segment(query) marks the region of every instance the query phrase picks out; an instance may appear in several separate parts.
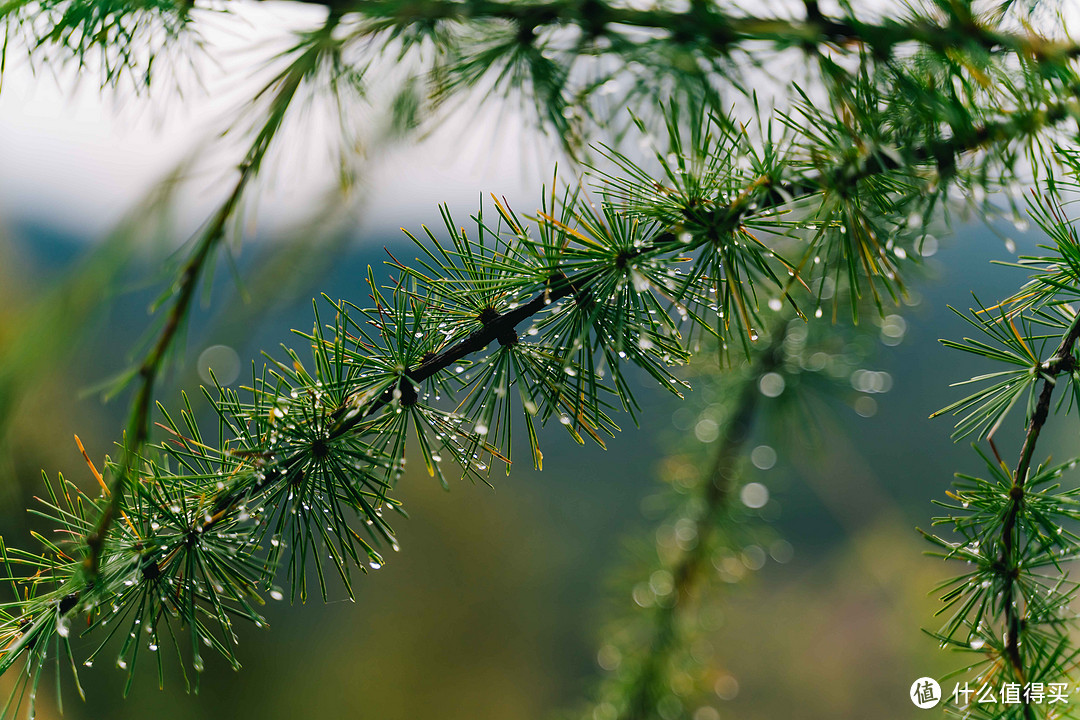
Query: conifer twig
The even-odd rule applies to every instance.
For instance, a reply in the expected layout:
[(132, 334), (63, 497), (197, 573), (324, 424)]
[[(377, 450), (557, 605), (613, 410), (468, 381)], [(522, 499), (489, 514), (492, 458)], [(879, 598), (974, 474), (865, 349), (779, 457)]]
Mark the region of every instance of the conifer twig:
[[(404, 372), (399, 383), (354, 412), (356, 407), (347, 402), (337, 411), (338, 421), (329, 439), (343, 437), (392, 401), (398, 392), (403, 404), (416, 403), (416, 386), (461, 360), (515, 333), (517, 326), (563, 299), (581, 296), (580, 277), (571, 277), (556, 269), (547, 279), (545, 289), (526, 302), (504, 312), (491, 309), (478, 318), (483, 324), (468, 335)], [(849, 186), (859, 181), (901, 169), (901, 163), (895, 158), (867, 152), (841, 166), (811, 173), (806, 177), (780, 184), (761, 177), (756, 182), (765, 193), (764, 198), (745, 191), (727, 204), (716, 204), (706, 211), (719, 224), (735, 228), (747, 212), (763, 213), (828, 187), (834, 176), (841, 177), (841, 182)], [(954, 166), (958, 157), (1021, 136), (1032, 135), (1069, 117), (1071, 106), (1062, 101), (1041, 110), (1016, 111), (1006, 119), (979, 127), (968, 133), (940, 140), (932, 145), (921, 145), (905, 150), (913, 162), (933, 161), (940, 165)], [(685, 243), (679, 236), (678, 228), (666, 228), (639, 245), (626, 251), (626, 262), (667, 252), (687, 253), (716, 241), (715, 236), (703, 235)], [(253, 486), (226, 489), (217, 497), (208, 527), (214, 525), (250, 491), (259, 491), (279, 478), (278, 472), (268, 472)], [(286, 475), (304, 458), (302, 453), (281, 460), (281, 468)]]
[(228, 196), (215, 212), (181, 271), (176, 287), (174, 300), (161, 331), (137, 370), (138, 384), (129, 417), (122, 458), (110, 487), (110, 496), (93, 529), (85, 538), (88, 552), (83, 562), (91, 585), (98, 572), (108, 531), (121, 507), (125, 493), (149, 435), (153, 388), (169, 350), (189, 312), (198, 284), (217, 248), (226, 235), (228, 224), (235, 216), (247, 188), (256, 178), (268, 151), (282, 126), (286, 114), (302, 83), (318, 65), (326, 48), (320, 42), (327, 39), (340, 20), (340, 12), (330, 13), (319, 30), (302, 40), (298, 47), (301, 51), (294, 61), (259, 94), (267, 94), (272, 90), (269, 115), (260, 125), (239, 167), (239, 177)]
[(98, 571), (108, 532), (116, 515), (120, 512), (124, 495), (143, 448), (149, 437), (150, 423), (150, 410), (153, 399), (153, 387), (169, 350), (189, 312), (195, 291), (216, 246), (224, 235), (226, 226), (251, 177), (250, 173), (242, 170), (240, 178), (227, 200), (216, 212), (210, 227), (200, 240), (181, 271), (176, 296), (157, 339), (140, 364), (137, 373), (139, 379), (129, 418), (122, 457), (109, 488), (109, 501), (85, 542), (89, 552), (83, 561), (91, 582)]
[(654, 620), (652, 641), (643, 664), (630, 683), (628, 703), (619, 720), (649, 720), (654, 717), (657, 699), (654, 695), (673, 651), (679, 647), (678, 628), (680, 619), (692, 610), (711, 550), (710, 541), (717, 529), (718, 519), (728, 506), (733, 490), (737, 465), (747, 442), (761, 398), (760, 378), (784, 363), (783, 347), (787, 323), (783, 322), (776, 327), (767, 346), (755, 355), (750, 371), (745, 377), (733, 410), (716, 442), (714, 460), (701, 485), (703, 506), (694, 519), (696, 544), (679, 558), (672, 570), (672, 586), (673, 602), (660, 608)]
[[(1025, 489), (1036, 444), (1047, 419), (1057, 376), (1062, 373), (1072, 372), (1077, 364), (1073, 349), (1080, 338), (1080, 313), (1076, 313), (1062, 339), (1051, 357), (1043, 363), (1039, 373), (1043, 376), (1043, 382), (1036, 405), (1029, 421), (1017, 466), (1013, 474), (1014, 483), (1009, 493), (1010, 501), (1003, 520), (1000, 535), (1002, 549), (999, 562), (1009, 570), (1004, 575), (1004, 588), (1002, 600), (1005, 617), (1005, 652), (1013, 672), (1020, 683), (1025, 683), (1025, 668), (1020, 652), (1020, 635), (1025, 615), (1014, 595), (1014, 579), (1019, 570), (1014, 557), (1014, 550), (1018, 542), (1016, 522), (1024, 502)], [(1030, 704), (1025, 702), (1024, 707), (1025, 719), (1034, 717)]]
[(594, 0), (584, 3), (573, 0), (532, 0), (510, 3), (493, 0), (425, 0), (417, 4), (382, 0), (301, 0), (374, 19), (402, 23), (491, 19), (511, 21), (530, 28), (546, 25), (576, 24), (587, 28), (594, 38), (617, 26), (666, 31), (688, 44), (695, 41), (719, 54), (736, 44), (749, 41), (767, 41), (778, 47), (810, 47), (825, 43), (840, 46), (862, 44), (883, 57), (903, 43), (918, 43), (944, 53), (962, 45), (975, 45), (991, 52), (1004, 50), (1042, 61), (1063, 61), (1080, 55), (1080, 45), (1068, 40), (1051, 40), (1033, 33), (1018, 33), (1000, 30), (978, 20), (962, 5), (951, 6), (958, 13), (943, 25), (926, 18), (908, 22), (884, 21), (862, 21), (852, 17), (840, 19), (827, 17), (819, 12), (808, 12), (806, 19), (772, 17), (766, 18), (729, 13), (706, 3), (691, 3), (685, 11), (616, 5)]

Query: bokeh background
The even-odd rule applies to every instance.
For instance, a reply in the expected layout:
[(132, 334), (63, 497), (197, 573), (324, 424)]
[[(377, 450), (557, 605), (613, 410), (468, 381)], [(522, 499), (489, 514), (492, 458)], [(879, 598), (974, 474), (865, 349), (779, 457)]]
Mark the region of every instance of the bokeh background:
[[(67, 693), (66, 718), (349, 718), (471, 720), (540, 720), (574, 715), (603, 673), (597, 659), (606, 620), (633, 607), (619, 570), (655, 531), (659, 467), (690, 431), (678, 401), (642, 384), (641, 428), (622, 418), (625, 431), (602, 451), (547, 432), (543, 473), (521, 466), (489, 487), (458, 482), (447, 492), (422, 472), (405, 473), (399, 491), (412, 518), (397, 524), (402, 551), (357, 583), (355, 605), (338, 588), (335, 602), (268, 606), (269, 630), (241, 627), (240, 674), (209, 658), (198, 695), (186, 693), (174, 673), (161, 691), (148, 664), (122, 702), (123, 672), (104, 665), (83, 672), (86, 703)], [(890, 374), (891, 391), (874, 395), (877, 411), (868, 418), (840, 407), (815, 442), (777, 446), (779, 461), (765, 473), (772, 525), (795, 551), (787, 562), (767, 565), (720, 592), (709, 642), (731, 679), (715, 702), (721, 717), (747, 720), (917, 717), (906, 693), (915, 677), (941, 675), (958, 665), (920, 629), (937, 627), (932, 587), (946, 572), (920, 537), (956, 470), (978, 471), (975, 454), (950, 442), (950, 421), (927, 416), (959, 395), (948, 386), (978, 369), (937, 342), (965, 334), (965, 325), (946, 306), (969, 307), (972, 291), (989, 302), (1017, 287), (1022, 272), (990, 263), (1015, 259), (1003, 236), (1022, 254), (1040, 240), (1030, 229), (997, 219), (955, 217), (903, 310), (907, 329), (899, 346), (882, 346), (871, 368)], [(167, 280), (170, 254), (216, 196), (211, 175), (194, 179), (173, 211), (171, 235), (142, 234), (122, 271), (113, 260), (128, 253), (112, 232), (170, 169), (190, 155), (227, 108), (207, 93), (187, 100), (118, 98), (83, 83), (18, 66), (6, 73), (0, 101), (0, 398), (4, 415), (0, 445), (0, 530), (8, 544), (28, 546), (42, 470), (92, 485), (71, 436), (78, 433), (95, 459), (112, 452), (124, 420), (125, 395), (105, 403), (94, 388), (126, 367), (151, 321), (148, 309)], [(366, 166), (359, 208), (344, 234), (323, 241), (304, 236), (306, 173), (286, 165), (241, 246), (231, 248), (238, 270), (221, 264), (188, 328), (180, 362), (160, 386), (158, 397), (168, 407), (199, 386), (199, 359), (207, 349), (244, 367), (312, 325), (311, 299), (321, 292), (362, 302), (367, 265), (381, 266), (388, 250), (412, 258), (400, 226), (439, 225), (437, 203), (446, 201), (463, 221), (482, 192), (497, 192), (529, 212), (558, 158), (512, 113), (459, 119), (426, 138), (388, 149)], [(1051, 447), (1068, 449), (1068, 421), (1054, 425)], [(38, 717), (58, 715), (46, 699)]]

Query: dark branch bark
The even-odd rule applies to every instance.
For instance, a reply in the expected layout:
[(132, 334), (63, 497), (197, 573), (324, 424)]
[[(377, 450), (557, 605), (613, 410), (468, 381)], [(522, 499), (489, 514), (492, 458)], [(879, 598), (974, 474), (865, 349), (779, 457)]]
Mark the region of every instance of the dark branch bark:
[(686, 12), (613, 6), (598, 0), (528, 0), (510, 3), (491, 0), (416, 0), (405, 2), (382, 0), (300, 0), (329, 7), (339, 13), (355, 12), (369, 18), (400, 23), (500, 19), (535, 28), (540, 26), (579, 25), (593, 38), (619, 26), (668, 32), (677, 40), (693, 41), (718, 53), (745, 41), (767, 41), (778, 47), (801, 47), (861, 45), (885, 57), (897, 46), (907, 43), (917, 43), (942, 52), (965, 46), (977, 46), (991, 52), (1004, 50), (1039, 60), (1063, 60), (1080, 56), (1080, 45), (1066, 40), (1052, 40), (1034, 34), (1002, 31), (959, 10), (945, 25), (928, 20), (901, 22), (886, 20), (879, 23), (830, 18), (818, 12), (801, 19), (767, 18), (730, 14), (709, 3), (694, 2)]
[[(1019, 542), (1017, 521), (1024, 504), (1025, 490), (1036, 444), (1047, 420), (1057, 375), (1074, 370), (1077, 363), (1072, 351), (1080, 337), (1080, 312), (1074, 318), (1051, 358), (1041, 365), (1040, 372), (1044, 379), (1034, 411), (1029, 421), (1018, 463), (1013, 475), (1013, 485), (1010, 491), (1010, 503), (1003, 520), (1001, 535), (1001, 552), (999, 560), (1004, 570), (1002, 601), (1005, 618), (1005, 654), (1013, 672), (1020, 683), (1026, 682), (1023, 660), (1020, 653), (1020, 637), (1026, 610), (1020, 607), (1021, 598), (1016, 597), (1016, 580), (1020, 569), (1013, 557)], [(1024, 703), (1025, 718), (1035, 717), (1029, 703)]]

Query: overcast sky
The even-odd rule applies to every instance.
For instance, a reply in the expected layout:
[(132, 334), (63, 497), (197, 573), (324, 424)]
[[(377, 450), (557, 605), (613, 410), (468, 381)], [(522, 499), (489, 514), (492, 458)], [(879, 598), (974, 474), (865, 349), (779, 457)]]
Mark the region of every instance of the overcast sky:
[[(89, 238), (101, 237), (167, 173), (222, 128), (233, 109), (259, 86), (251, 70), (284, 46), (290, 29), (319, 24), (323, 9), (296, 3), (232, 3), (233, 14), (198, 11), (198, 28), (213, 50), (214, 63), (202, 62), (199, 74), (205, 90), (186, 80), (184, 98), (166, 89), (148, 98), (100, 90), (93, 72), (80, 79), (71, 74), (58, 78), (46, 73), (36, 74), (11, 50), (0, 96), (0, 224), (24, 218), (43, 219)], [(438, 224), (437, 203), (449, 202), (460, 215), (475, 209), (480, 192), (507, 195), (525, 213), (534, 210), (541, 187), (558, 161), (566, 178), (575, 171), (521, 122), (522, 114), (495, 101), (484, 115), (457, 114), (444, 130), (423, 142), (409, 141), (396, 149), (376, 148), (363, 176), (368, 182), (363, 204), (365, 233), (384, 237), (403, 225)], [(275, 183), (260, 194), (263, 226), (281, 226), (281, 221), (301, 219), (315, 207), (320, 196), (303, 191), (327, 181), (326, 167), (313, 171), (310, 159), (327, 149), (326, 131), (317, 129), (286, 136), (287, 158), (263, 173)], [(239, 155), (219, 151), (210, 156), (221, 161), (188, 183), (184, 214), (189, 225), (197, 224), (222, 196), (223, 180)], [(356, 112), (360, 124), (368, 121), (362, 108)]]
[[(253, 9), (246, 24), (213, 18), (209, 35), (215, 39), (215, 56), (225, 70), (212, 69), (200, 73), (207, 89), (190, 88), (183, 99), (168, 91), (143, 99), (124, 92), (102, 92), (89, 72), (82, 78), (35, 74), (25, 62), (13, 61), (4, 76), (0, 102), (0, 222), (29, 218), (51, 222), (90, 238), (102, 236), (161, 178), (223, 126), (240, 91), (258, 86), (248, 78), (258, 56), (234, 51), (240, 34), (228, 37), (238, 26), (243, 30), (242, 45), (265, 47), (263, 58), (286, 36), (284, 29), (312, 21), (311, 9), (278, 2)], [(520, 115), (504, 114), (497, 124), (490, 112), (486, 118), (460, 115), (443, 131), (423, 142), (409, 141), (396, 150), (376, 149), (373, 164), (365, 169), (364, 229), (369, 233), (397, 232), (402, 224), (439, 221), (437, 204), (445, 201), (464, 211), (476, 208), (480, 192), (493, 192), (533, 204), (558, 158), (538, 150), (538, 138), (521, 126)], [(312, 209), (312, 196), (296, 190), (328, 180), (304, 170), (293, 175), (295, 163), (287, 164), (287, 178), (264, 192), (263, 215), (270, 224), (301, 216)], [(195, 180), (185, 204), (189, 220), (196, 223), (209, 208), (228, 163), (220, 164), (217, 175), (206, 173)], [(321, 150), (327, 139), (295, 133), (287, 138), (293, 158)]]

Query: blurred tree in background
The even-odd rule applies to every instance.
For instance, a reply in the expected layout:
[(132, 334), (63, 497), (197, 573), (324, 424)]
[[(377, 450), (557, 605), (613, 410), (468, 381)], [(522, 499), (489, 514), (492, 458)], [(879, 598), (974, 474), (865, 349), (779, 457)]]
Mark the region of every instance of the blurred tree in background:
[[(953, 693), (947, 708), (974, 717), (1057, 717), (1058, 707), (1036, 695), (1067, 682), (1073, 659), (1066, 564), (1080, 548), (1068, 522), (1078, 517), (1076, 494), (1058, 481), (1075, 463), (1039, 464), (1035, 446), (1052, 410), (1067, 411), (1080, 392), (1079, 338), (1080, 243), (1064, 209), (1080, 168), (1074, 147), (1080, 83), (1065, 11), (1050, 3), (946, 1), (874, 7), (806, 3), (764, 8), (712, 2), (629, 4), (585, 1), (370, 0), (324, 4), (254, 71), (258, 83), (204, 153), (180, 166), (52, 297), (41, 298), (5, 336), (0, 378), (0, 421), (13, 417), (32, 381), (87, 326), (93, 298), (120, 281), (135, 250), (155, 240), (169, 246), (176, 195), (225, 156), (234, 157), (204, 222), (180, 248), (132, 367), (100, 388), (106, 397), (124, 396), (129, 412), (111, 458), (95, 459), (77, 439), (87, 483), (46, 472), (33, 530), (36, 547), (0, 545), (12, 594), (0, 618), (0, 670), (14, 687), (5, 714), (36, 709), (43, 677), (91, 695), (98, 661), (119, 666), (130, 690), (137, 667), (152, 666), (161, 685), (178, 667), (184, 686), (198, 688), (211, 654), (237, 669), (241, 625), (265, 626), (265, 600), (353, 597), (359, 575), (382, 567), (399, 546), (392, 521), (406, 513), (396, 494), (408, 466), (448, 486), (454, 475), (492, 484), (512, 462), (540, 469), (560, 427), (577, 443), (606, 446), (625, 416), (648, 429), (653, 417), (638, 388), (646, 381), (679, 396), (695, 386), (686, 447), (676, 448), (661, 469), (670, 490), (654, 500), (660, 524), (627, 573), (632, 578), (596, 658), (607, 676), (575, 714), (595, 718), (719, 718), (718, 702), (736, 697), (739, 682), (723, 668), (737, 647), (707, 642), (717, 623), (717, 588), (791, 555), (791, 547), (770, 525), (770, 489), (756, 476), (798, 449), (839, 443), (830, 415), (845, 402), (869, 417), (892, 377), (867, 368), (880, 342), (894, 347), (906, 333), (902, 305), (955, 211), (1019, 217), (1026, 209), (1053, 244), (1015, 264), (1033, 274), (1024, 287), (969, 317), (985, 338), (949, 344), (1007, 368), (976, 375), (980, 390), (944, 409), (961, 413), (956, 436), (985, 439), (988, 480), (962, 475), (934, 545), (964, 568), (941, 587), (947, 613), (937, 639), (966, 653), (965, 683), (997, 693), (992, 703)], [(410, 232), (415, 260), (391, 259), (341, 299), (315, 298), (314, 320), (298, 333), (304, 350), (270, 353), (236, 384), (237, 362), (212, 363), (202, 391), (177, 397), (160, 389), (216, 269), (231, 264), (266, 183), (290, 183), (289, 155), (328, 157), (332, 192), (294, 245), (265, 254), (258, 267), (232, 264), (254, 302), (222, 306), (237, 330), (270, 310), (281, 277), (303, 262), (337, 263), (358, 184), (379, 148), (430, 132), (450, 114), (516, 101), (575, 164), (572, 181), (554, 175), (533, 214), (494, 196), (463, 224), (444, 207), (441, 228)], [(18, 56), (40, 71), (98, 73), (105, 92), (184, 92), (214, 43), (214, 23), (252, 22), (251, 8), (237, 1), (216, 5), (64, 1), (5, 3), (4, 66)], [(997, 434), (1019, 404), (1026, 420), (1011, 466)], [(882, 540), (867, 535), (860, 572), (871, 572)], [(898, 692), (885, 713), (911, 708)], [(807, 477), (833, 460), (808, 459)]]

